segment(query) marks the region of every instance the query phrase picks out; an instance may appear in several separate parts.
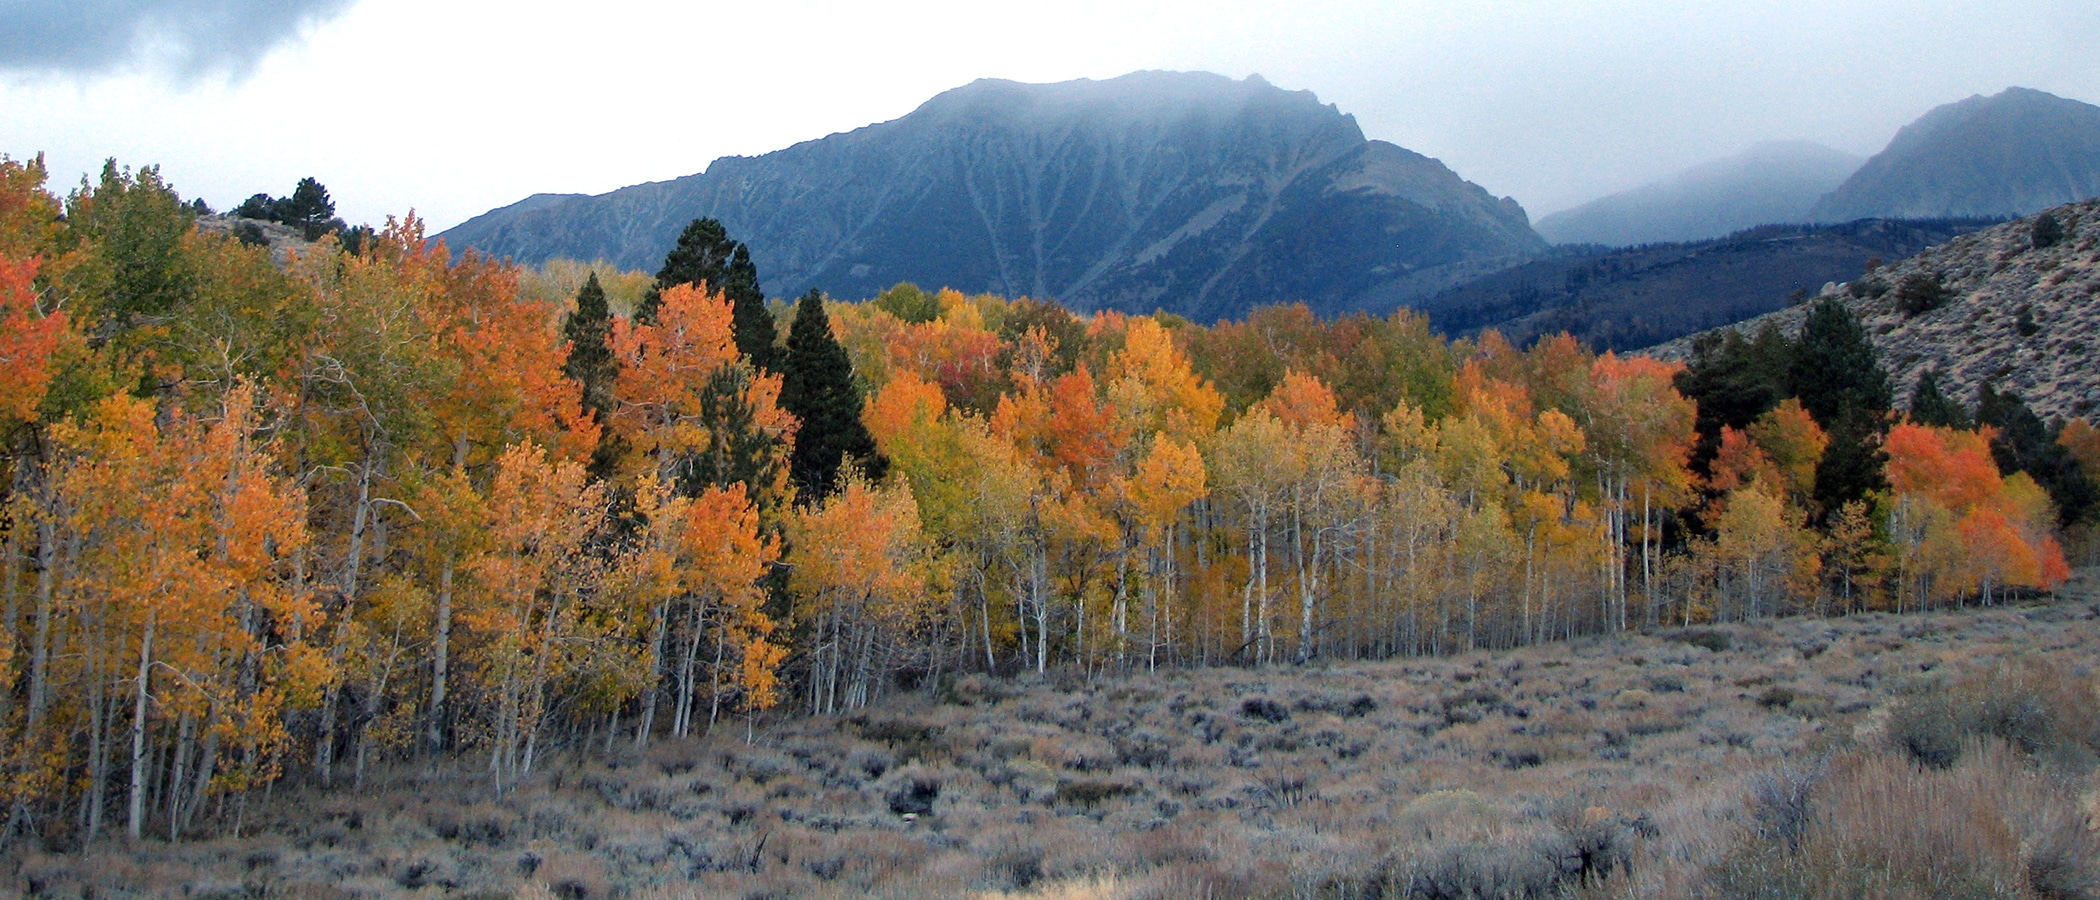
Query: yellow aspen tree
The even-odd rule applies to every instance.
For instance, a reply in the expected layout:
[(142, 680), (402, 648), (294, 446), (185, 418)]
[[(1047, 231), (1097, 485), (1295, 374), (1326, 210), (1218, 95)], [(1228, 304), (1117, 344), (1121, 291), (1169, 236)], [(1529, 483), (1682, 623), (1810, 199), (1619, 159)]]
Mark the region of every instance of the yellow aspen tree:
[(821, 503), (791, 515), (788, 525), (790, 580), (798, 618), (807, 623), (812, 643), (806, 648), (808, 709), (825, 714), (865, 706), (881, 693), (900, 658), (903, 644), (923, 611), (927, 581), (915, 504), (907, 488), (870, 486), (859, 480), (849, 480), (843, 489)]
[(546, 451), (532, 444), (508, 448), (499, 458), (487, 501), (487, 543), (470, 564), (479, 584), (477, 602), (460, 617), (480, 638), (480, 674), (495, 702), (487, 736), (491, 774), (499, 792), (531, 771), (553, 683), (595, 650), (582, 630), (585, 602), (604, 577), (598, 559), (584, 548), (608, 524), (608, 488), (589, 478), (581, 462), (549, 460)]

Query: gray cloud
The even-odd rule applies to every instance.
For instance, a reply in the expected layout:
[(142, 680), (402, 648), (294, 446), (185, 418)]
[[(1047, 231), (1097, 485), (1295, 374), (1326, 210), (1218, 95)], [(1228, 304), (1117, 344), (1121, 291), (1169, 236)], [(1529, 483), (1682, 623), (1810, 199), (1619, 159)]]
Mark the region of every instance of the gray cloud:
[(0, 0), (0, 71), (91, 74), (134, 66), (166, 69), (187, 77), (219, 70), (242, 76), (274, 46), (296, 36), (304, 26), (333, 17), (355, 4), (355, 0)]

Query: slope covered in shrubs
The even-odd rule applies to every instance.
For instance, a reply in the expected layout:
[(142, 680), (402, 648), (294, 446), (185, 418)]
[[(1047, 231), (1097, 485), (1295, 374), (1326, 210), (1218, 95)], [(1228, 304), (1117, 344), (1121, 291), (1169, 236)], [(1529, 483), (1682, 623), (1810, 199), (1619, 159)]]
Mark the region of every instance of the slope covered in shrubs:
[(9, 859), (0, 890), (241, 896), (1374, 898), (1378, 897), (2090, 897), (2100, 888), (2099, 779), (2100, 609), (2088, 593), (2046, 605), (1915, 615), (1781, 620), (1615, 636), (1445, 658), (1248, 671), (1212, 669), (1099, 679), (951, 677), (847, 715), (792, 718), (704, 737), (555, 755), (512, 792), (496, 795), (473, 762), (408, 764), (373, 771), (361, 792), (282, 788), (246, 809), (242, 837)]

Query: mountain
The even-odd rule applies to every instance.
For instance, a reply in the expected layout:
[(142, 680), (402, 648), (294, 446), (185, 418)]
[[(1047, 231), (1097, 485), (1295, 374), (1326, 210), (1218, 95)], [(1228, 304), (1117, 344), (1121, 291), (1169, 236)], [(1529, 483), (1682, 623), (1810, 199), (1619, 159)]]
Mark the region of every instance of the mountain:
[(1494, 328), (1521, 344), (1543, 335), (1566, 331), (1600, 349), (1622, 350), (1644, 346), (1782, 308), (1796, 292), (1814, 293), (1826, 284), (1856, 277), (1873, 260), (1897, 260), (1989, 224), (1990, 220), (1862, 221), (1836, 225), (1776, 225), (1759, 227), (1714, 240), (1650, 245), (1614, 250), (1563, 246), (1556, 254), (1494, 273), (1416, 303), (1435, 329), (1456, 336)]
[[(2064, 236), (2051, 242), (2037, 241), (2036, 218), (2018, 220), (1965, 235), (1842, 285), (1831, 285), (1821, 293), (1844, 297), (1871, 336), (1903, 407), (1924, 370), (1938, 370), (1944, 393), (1973, 407), (1983, 382), (2019, 393), (2042, 417), (2091, 416), (2100, 411), (2100, 201), (2087, 201), (2050, 210)], [(1805, 304), (1729, 326), (1749, 335), (1770, 324), (1797, 335), (1806, 310)], [(1905, 299), (1919, 294), (1906, 284), (1938, 284), (1945, 298), (1932, 308)], [(1686, 337), (1647, 350), (1653, 355), (1674, 359), (1688, 358), (1693, 338)]]
[(600, 259), (653, 272), (688, 220), (712, 215), (750, 247), (769, 294), (789, 296), (815, 286), (843, 298), (869, 297), (900, 281), (1059, 300), (1077, 309), (1167, 310), (1205, 321), (1237, 315), (1256, 304), (1304, 300), (1322, 313), (1394, 305), (1547, 249), (1520, 206), (1461, 179), (1438, 161), (1385, 142), (1366, 140), (1354, 119), (1304, 91), (1284, 91), (1255, 76), (1242, 81), (1205, 73), (1140, 72), (1104, 81), (1029, 84), (987, 79), (940, 94), (904, 117), (758, 156), (719, 158), (701, 174), (589, 196), (537, 197), (475, 218), (440, 235), (451, 244), (531, 263), (557, 257)]
[(1810, 215), (1813, 221), (1845, 221), (1865, 217), (2025, 216), (2054, 206), (2100, 196), (2100, 107), (2016, 86), (1991, 97), (1976, 96), (1938, 107), (1901, 129), (1887, 147), (1816, 204)]
[(1763, 142), (1738, 155), (1694, 167), (1668, 178), (1540, 218), (1536, 229), (1549, 240), (1559, 244), (1575, 243), (1624, 246), (1648, 243), (1694, 241), (1720, 237), (1758, 225), (1808, 221), (1808, 213), (1820, 197), (1834, 189), (1862, 164), (1859, 158), (1809, 141)]

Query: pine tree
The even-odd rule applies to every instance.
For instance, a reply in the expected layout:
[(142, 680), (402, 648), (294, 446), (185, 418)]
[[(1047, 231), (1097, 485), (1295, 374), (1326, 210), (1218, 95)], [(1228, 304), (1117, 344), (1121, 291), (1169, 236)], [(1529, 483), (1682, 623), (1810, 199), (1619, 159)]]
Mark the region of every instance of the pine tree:
[(759, 285), (759, 277), (746, 245), (730, 239), (721, 221), (703, 217), (688, 224), (636, 310), (636, 318), (643, 323), (653, 323), (662, 291), (680, 284), (704, 284), (712, 291), (720, 293), (732, 303), (736, 347), (762, 372), (779, 369), (776, 326)]
[(1847, 503), (1864, 500), (1870, 494), (1887, 488), (1884, 469), (1887, 457), (1882, 447), (1888, 424), (1885, 416), (1860, 407), (1849, 407), (1828, 427), (1829, 441), (1816, 468), (1814, 498), (1819, 512), (1826, 516), (1837, 512)]
[(1730, 329), (1720, 336), (1703, 336), (1695, 342), (1693, 356), (1688, 366), (1675, 379), (1676, 390), (1697, 403), (1697, 430), (1700, 438), (1694, 454), (1694, 469), (1703, 473), (1719, 448), (1721, 431), (1724, 427), (1742, 430), (1788, 396), (1787, 383), (1792, 350), (1785, 336), (1775, 327), (1767, 326), (1751, 339), (1744, 338), (1741, 333)]
[(2057, 509), (2061, 525), (2068, 526), (2080, 520), (2100, 504), (2100, 491), (2058, 439), (2062, 427), (2050, 428), (2015, 391), (2000, 392), (1987, 382), (1980, 388), (1976, 423), (1996, 429), (1990, 448), (2002, 474), (2025, 472), (2046, 490)]
[(335, 212), (335, 206), (326, 188), (311, 176), (300, 180), (291, 196), (285, 200), (281, 221), (299, 228), (309, 240), (318, 238), (326, 229)]
[(879, 478), (887, 462), (877, 455), (873, 439), (861, 419), (862, 399), (848, 355), (831, 332), (820, 292), (813, 289), (799, 300), (789, 334), (780, 405), (802, 422), (791, 458), (791, 477), (807, 501), (817, 501), (832, 492), (844, 460), (849, 457), (859, 462), (870, 478)]
[(1909, 418), (1919, 424), (1967, 431), (1972, 426), (1968, 412), (1960, 403), (1945, 395), (1939, 385), (1938, 372), (1928, 369), (1920, 375), (1910, 401)]
[[(577, 294), (575, 308), (563, 317), (562, 336), (570, 346), (562, 371), (565, 376), (579, 385), (582, 391), (581, 404), (585, 412), (602, 428), (609, 426), (615, 403), (614, 388), (619, 372), (619, 362), (607, 343), (612, 327), (612, 319), (604, 292), (596, 275), (593, 271)], [(607, 478), (615, 469), (625, 446), (610, 429), (602, 431), (591, 462), (591, 475)]]
[(1879, 366), (1876, 351), (1859, 321), (1841, 300), (1827, 296), (1812, 307), (1794, 349), (1788, 371), (1793, 392), (1818, 422), (1830, 428), (1850, 411), (1857, 410), (1877, 415), (1890, 409), (1891, 393), (1886, 372)]

